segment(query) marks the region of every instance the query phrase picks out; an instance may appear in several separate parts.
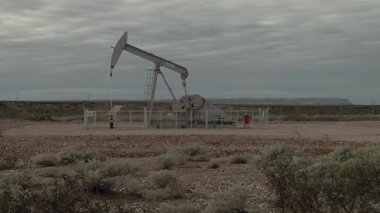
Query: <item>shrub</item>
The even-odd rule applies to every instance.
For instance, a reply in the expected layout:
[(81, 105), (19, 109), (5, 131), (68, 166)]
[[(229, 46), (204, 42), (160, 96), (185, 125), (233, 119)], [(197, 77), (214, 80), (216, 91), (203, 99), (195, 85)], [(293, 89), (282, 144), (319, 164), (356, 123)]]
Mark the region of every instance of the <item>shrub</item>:
[(183, 189), (182, 183), (177, 177), (173, 175), (168, 172), (158, 172), (151, 174), (148, 178), (150, 186), (152, 190), (149, 192), (149, 196), (154, 199), (165, 199), (180, 198), (184, 196), (185, 192), (184, 187)]
[(182, 204), (178, 205), (175, 205), (177, 206), (171, 205), (162, 205), (160, 209), (160, 212), (163, 213), (200, 213), (201, 211), (201, 209), (194, 206), (195, 205), (187, 204)]
[(215, 213), (221, 213), (242, 212), (247, 212), (246, 207), (247, 209), (247, 202), (249, 193), (246, 188), (244, 188), (240, 186), (236, 187), (234, 187), (226, 192), (224, 192), (216, 193), (210, 205), (206, 210), (206, 212)]
[(36, 194), (32, 192), (34, 184), (31, 182), (31, 178), (27, 175), (23, 173), (15, 172), (11, 172), (2, 179), (0, 183), (0, 212), (32, 212), (32, 207), (36, 201)]
[(344, 148), (340, 148), (329, 155), (318, 159), (309, 158), (295, 149), (285, 145), (276, 145), (268, 149), (263, 156), (261, 160), (261, 167), (268, 180), (269, 185), (275, 192), (277, 196), (277, 202), (282, 209), (297, 212), (374, 212), (379, 211), (380, 201), (380, 179), (378, 178), (380, 174), (380, 151), (376, 150)]
[(286, 208), (288, 203), (292, 196), (291, 190), (288, 184), (290, 183), (294, 183), (294, 173), (297, 168), (297, 165), (294, 165), (295, 160), (304, 157), (303, 153), (288, 145), (283, 145), (277, 144), (269, 147), (265, 152), (260, 160), (260, 164), (271, 188), (273, 189), (278, 197), (277, 205), (282, 208)]
[(159, 157), (157, 162), (158, 168), (163, 169), (170, 169), (174, 167), (175, 166), (183, 165), (186, 161), (209, 161), (210, 157), (210, 153), (205, 149), (200, 147), (187, 147), (183, 148), (179, 148), (169, 151), (165, 154)]
[(329, 172), (326, 172), (325, 176), (328, 181), (325, 181), (324, 193), (327, 198), (327, 202), (330, 208), (334, 210), (341, 210), (353, 212), (375, 212), (380, 211), (380, 150), (359, 149), (345, 148), (340, 148), (330, 155), (324, 160)]
[(218, 162), (211, 162), (208, 166), (209, 169), (218, 169), (220, 166)]
[(157, 161), (157, 164), (158, 168), (162, 169), (166, 169), (168, 170), (175, 166), (183, 165), (186, 161), (186, 157), (183, 155), (179, 153), (168, 153), (164, 155), (159, 157)]
[(92, 161), (88, 161), (87, 163), (82, 161), (82, 162), (77, 163), (74, 167), (75, 170), (79, 172), (84, 170), (95, 171), (99, 170), (99, 169), (104, 167), (104, 162), (102, 162), (95, 160), (90, 160)]
[(230, 161), (232, 165), (233, 164), (244, 164), (248, 163), (248, 158), (247, 156), (237, 155), (235, 156), (233, 156)]
[(62, 177), (69, 174), (67, 173), (71, 170), (60, 167), (46, 167), (48, 168), (44, 168), (40, 170), (39, 170), (38, 174), (41, 176), (45, 177), (58, 178)]
[(71, 146), (67, 147), (61, 151), (60, 155), (61, 157), (61, 163), (66, 165), (69, 164), (73, 164), (81, 161), (85, 162), (94, 161), (94, 160), (99, 161), (105, 161), (105, 157), (101, 154), (97, 152), (91, 150), (87, 148), (87, 147), (83, 145), (78, 145), (80, 146)]
[(8, 170), (12, 169), (16, 167), (17, 158), (15, 156), (9, 155), (7, 156), (6, 156), (2, 158), (0, 158), (0, 171), (3, 170)]
[(35, 165), (42, 166), (50, 167), (51, 166), (55, 166), (59, 164), (60, 163), (60, 159), (58, 155), (56, 154), (50, 153), (46, 153), (44, 154), (40, 154), (33, 157), (33, 161)]
[(85, 167), (81, 170), (77, 168), (76, 171), (79, 178), (82, 186), (86, 192), (94, 194), (98, 194), (113, 193), (113, 187), (115, 183), (113, 179), (111, 178), (106, 177), (105, 175), (100, 173), (99, 170), (93, 170), (93, 168), (91, 168)]
[(90, 201), (86, 203), (82, 203), (81, 210), (81, 212), (98, 213), (129, 213), (134, 212), (125, 205), (119, 204), (110, 203), (106, 201)]
[(0, 171), (5, 170), (7, 170), (15, 168), (17, 160), (17, 159), (13, 151), (10, 150), (8, 146), (2, 139), (2, 137), (0, 137)]
[(136, 170), (136, 168), (132, 168), (128, 163), (112, 163), (110, 164), (105, 164), (103, 167), (99, 168), (99, 173), (106, 177), (111, 177), (122, 176), (134, 173)]
[(142, 190), (143, 192), (143, 187), (141, 182), (135, 179), (129, 178), (125, 181), (124, 185), (125, 189), (125, 190), (128, 194), (139, 198), (143, 197)]
[(82, 194), (82, 189), (78, 184), (78, 180), (76, 176), (65, 176), (61, 179), (55, 179), (52, 186), (43, 188), (40, 202), (38, 208), (42, 212), (53, 212), (66, 213), (77, 212), (80, 207), (81, 209), (81, 204), (88, 202), (87, 198)]
[(181, 153), (185, 155), (187, 160), (192, 161), (209, 161), (210, 157), (210, 155), (209, 151), (201, 147), (187, 147), (183, 148), (180, 148), (174, 151)]
[(50, 213), (54, 212), (61, 213), (86, 212), (95, 212), (104, 213), (102, 212), (122, 213), (131, 212), (126, 206), (120, 205), (110, 205), (106, 202), (102, 201), (91, 201), (90, 197), (83, 193), (83, 187), (81, 184), (81, 177), (76, 174), (74, 175), (66, 175), (61, 178), (58, 178), (50, 185), (41, 186), (33, 183), (31, 178), (23, 173), (13, 172), (8, 174), (0, 180), (0, 212), (12, 212), (35, 213), (33, 212)]
[(80, 176), (76, 175), (67, 175), (60, 179), (56, 179), (52, 185), (43, 188), (39, 201), (36, 205), (36, 209), (40, 212), (52, 213), (53, 212), (63, 213), (84, 212), (97, 212), (101, 213), (106, 212), (118, 213), (118, 212), (122, 213), (131, 212), (126, 206), (122, 205), (111, 205), (105, 201), (92, 201), (88, 195), (82, 193), (83, 188), (80, 184)]
[(85, 162), (80, 163), (75, 167), (75, 171), (78, 175), (85, 190), (87, 192), (95, 194), (114, 193), (116, 192), (116, 187), (118, 184), (117, 180), (121, 180), (118, 176), (124, 176), (129, 174), (133, 174), (137, 169), (132, 167), (126, 163), (117, 163), (107, 164), (97, 161), (91, 161), (88, 163), (83, 163)]

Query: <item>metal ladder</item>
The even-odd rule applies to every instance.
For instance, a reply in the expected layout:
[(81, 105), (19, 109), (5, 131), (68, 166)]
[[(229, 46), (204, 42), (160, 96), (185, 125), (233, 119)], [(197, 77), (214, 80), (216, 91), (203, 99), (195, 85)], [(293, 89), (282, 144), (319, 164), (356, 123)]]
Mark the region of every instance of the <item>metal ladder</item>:
[(153, 81), (153, 72), (154, 74), (153, 70), (149, 69), (147, 69), (146, 80), (145, 84), (144, 99), (145, 101), (149, 102), (151, 97), (151, 93)]

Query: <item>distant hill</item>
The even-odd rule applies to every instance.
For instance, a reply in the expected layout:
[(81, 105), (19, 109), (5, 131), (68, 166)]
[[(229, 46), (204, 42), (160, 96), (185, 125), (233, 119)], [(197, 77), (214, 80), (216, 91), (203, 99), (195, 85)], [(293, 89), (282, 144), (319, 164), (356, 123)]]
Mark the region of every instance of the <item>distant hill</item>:
[(214, 104), (236, 104), (259, 105), (352, 105), (352, 104), (348, 99), (338, 98), (268, 98), (264, 99), (248, 98), (225, 98), (221, 99), (217, 98), (207, 98), (207, 100)]

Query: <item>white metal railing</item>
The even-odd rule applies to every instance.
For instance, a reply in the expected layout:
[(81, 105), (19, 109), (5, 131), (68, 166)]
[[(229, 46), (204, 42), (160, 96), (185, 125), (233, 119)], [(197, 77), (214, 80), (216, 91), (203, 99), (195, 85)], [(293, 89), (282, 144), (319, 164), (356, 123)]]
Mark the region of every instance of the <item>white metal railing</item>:
[[(225, 111), (217, 110), (206, 110), (182, 112), (164, 111), (153, 111), (150, 116), (147, 110), (134, 111), (136, 110), (115, 112), (111, 113), (106, 111), (92, 111), (88, 110), (84, 111), (84, 124), (86, 128), (103, 127), (109, 127), (110, 118), (112, 114), (114, 128), (142, 129), (147, 128), (167, 129), (170, 128), (174, 129), (181, 128), (245, 128), (252, 128), (252, 126), (257, 124), (262, 125), (268, 124), (269, 108), (258, 108), (260, 109), (248, 110), (229, 110)], [(245, 117), (248, 116), (250, 121), (248, 125), (244, 125)]]

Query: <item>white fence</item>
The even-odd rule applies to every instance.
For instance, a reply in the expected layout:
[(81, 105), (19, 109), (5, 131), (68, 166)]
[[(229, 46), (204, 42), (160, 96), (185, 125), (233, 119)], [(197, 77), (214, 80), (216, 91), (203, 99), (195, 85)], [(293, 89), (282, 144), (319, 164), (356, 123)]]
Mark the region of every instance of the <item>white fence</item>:
[[(121, 111), (112, 113), (104, 111), (92, 111), (88, 110), (84, 111), (84, 124), (86, 128), (109, 128), (110, 124), (111, 115), (114, 128), (136, 129), (142, 129), (146, 128), (163, 129), (190, 128), (252, 128), (253, 125), (263, 125), (268, 124), (269, 108), (260, 108), (253, 110), (241, 110), (219, 111), (206, 110), (202, 111), (177, 112), (169, 111), (154, 111), (150, 114), (147, 110), (141, 111)], [(244, 125), (247, 115), (249, 120), (249, 125)]]

